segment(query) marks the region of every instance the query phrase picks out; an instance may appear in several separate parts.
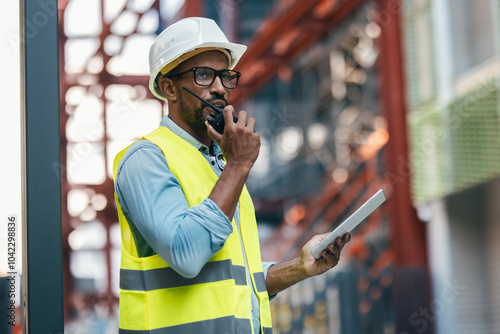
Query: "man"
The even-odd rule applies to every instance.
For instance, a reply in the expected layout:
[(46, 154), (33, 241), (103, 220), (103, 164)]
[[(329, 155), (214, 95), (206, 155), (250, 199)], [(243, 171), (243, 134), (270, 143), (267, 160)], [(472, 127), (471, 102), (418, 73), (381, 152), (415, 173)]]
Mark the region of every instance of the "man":
[[(319, 261), (308, 253), (325, 235), (316, 236), (305, 245), (299, 258), (280, 264), (261, 262), (259, 244), (253, 205), (245, 186), (245, 181), (259, 153), (260, 135), (254, 132), (255, 119), (247, 117), (245, 110), (238, 113), (238, 121), (234, 124), (232, 116), (234, 108), (228, 104), (232, 89), (236, 87), (240, 74), (232, 69), (246, 49), (243, 45), (230, 43), (214, 21), (202, 18), (187, 18), (169, 27), (157, 37), (150, 50), (150, 90), (158, 97), (168, 102), (168, 117), (164, 117), (158, 129), (147, 135), (118, 154), (114, 167), (115, 191), (122, 236), (122, 255), (120, 276), (120, 333), (273, 333), (268, 299), (280, 291), (306, 278), (323, 273), (338, 264), (341, 249), (350, 238), (348, 234), (328, 246)], [(226, 126), (221, 135), (208, 122), (212, 110), (182, 88), (183, 86), (222, 109)]]

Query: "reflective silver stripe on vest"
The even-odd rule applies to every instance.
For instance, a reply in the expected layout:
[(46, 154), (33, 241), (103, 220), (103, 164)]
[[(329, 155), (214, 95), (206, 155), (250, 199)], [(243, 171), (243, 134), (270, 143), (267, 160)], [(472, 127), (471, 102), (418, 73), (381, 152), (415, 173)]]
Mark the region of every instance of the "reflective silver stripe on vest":
[(231, 316), (196, 322), (174, 326), (148, 330), (133, 330), (119, 329), (119, 334), (184, 334), (188, 333), (209, 334), (248, 334), (252, 332), (250, 320), (248, 319), (243, 319), (235, 318)]
[(193, 278), (186, 278), (182, 276), (169, 267), (165, 268), (161, 268), (142, 271), (140, 270), (120, 269), (120, 288), (124, 290), (146, 291), (192, 285), (197, 284), (221, 281), (230, 279), (234, 279), (236, 285), (246, 285), (246, 280), (245, 267), (233, 265), (231, 260), (222, 260), (224, 261), (207, 262), (198, 275)]
[(267, 291), (267, 289), (263, 272), (256, 272), (258, 273), (254, 273), (254, 278), (256, 285), (257, 290), (258, 292), (262, 292)]
[(263, 334), (271, 334), (273, 333), (272, 328), (267, 327), (263, 327)]

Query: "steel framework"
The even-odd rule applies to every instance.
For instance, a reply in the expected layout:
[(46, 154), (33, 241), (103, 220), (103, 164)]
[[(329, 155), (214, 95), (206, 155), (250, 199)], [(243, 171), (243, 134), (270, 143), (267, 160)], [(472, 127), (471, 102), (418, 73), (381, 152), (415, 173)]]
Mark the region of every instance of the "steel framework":
[[(424, 270), (427, 266), (424, 228), (417, 218), (410, 199), (409, 176), (404, 163), (408, 158), (406, 135), (406, 113), (399, 8), (400, 0), (376, 0), (382, 33), (379, 39), (379, 66), (381, 109), (388, 122), (390, 137), (385, 147), (387, 159), (385, 163), (388, 172), (381, 177), (380, 182), (390, 187), (397, 195), (390, 198), (391, 251), (383, 256), (383, 261), (393, 261), (397, 267), (415, 266)], [(249, 49), (236, 68), (243, 73), (239, 88), (234, 92), (232, 103), (237, 105), (250, 98), (267, 82), (290, 64), (299, 54), (318, 41), (330, 30), (351, 14), (367, 0), (283, 0), (276, 2), (274, 9), (264, 20), (249, 43)], [(117, 221), (114, 203), (113, 184), (109, 174), (101, 184), (94, 185), (82, 184), (70, 184), (67, 177), (68, 143), (66, 131), (71, 112), (66, 106), (66, 96), (71, 87), (79, 86), (90, 92), (98, 85), (101, 92), (111, 85), (118, 84), (143, 87), (147, 94), (143, 99), (152, 98), (147, 87), (148, 77), (144, 75), (114, 75), (107, 70), (113, 56), (106, 53), (104, 46), (106, 41), (113, 33), (111, 27), (114, 22), (104, 20), (104, 4), (101, 0), (101, 19), (102, 29), (98, 36), (99, 46), (92, 57), (97, 56), (103, 60), (102, 70), (97, 73), (89, 73), (87, 65), (79, 75), (65, 73), (65, 45), (68, 39), (65, 33), (64, 11), (69, 1), (59, 1), (59, 50), (61, 81), (60, 91), (61, 119), (60, 123), (61, 139), (62, 182), (64, 290), (66, 319), (70, 318), (71, 311), (76, 309), (74, 282), (70, 269), (70, 255), (72, 251), (67, 239), (79, 218), (71, 215), (67, 208), (69, 191), (73, 189), (89, 189), (95, 194), (105, 195), (108, 205), (97, 213), (96, 218), (102, 222), (106, 229), (106, 245), (104, 249), (108, 273), (106, 292), (86, 295), (84, 300), (87, 305), (104, 304), (110, 313), (114, 315), (117, 297), (113, 291), (111, 235), (110, 229)], [(183, 9), (177, 17), (203, 15), (202, 0), (186, 0)], [(108, 164), (106, 111), (107, 101), (106, 94), (100, 94), (99, 98), (103, 105), (104, 125), (102, 137), (104, 160)], [(297, 251), (293, 246), (299, 238), (294, 236), (283, 243), (291, 247), (290, 252), (280, 248), (278, 257), (292, 256)], [(332, 184), (326, 187), (326, 193), (318, 198), (316, 204), (323, 203), (341, 190)], [(158, 13), (160, 23), (159, 1), (153, 1), (147, 10), (135, 13), (139, 20), (146, 12), (153, 11)], [(346, 200), (353, 199), (359, 188), (359, 180), (352, 183)], [(309, 217), (299, 226), (305, 231), (315, 220)], [(92, 75), (97, 83), (85, 84), (79, 78)], [(126, 11), (131, 11), (125, 1), (121, 11), (115, 16), (115, 20)], [(124, 38), (139, 33), (136, 26), (127, 36), (118, 36)], [(274, 235), (274, 241), (281, 239), (278, 228)], [(330, 219), (340, 212), (328, 211)], [(359, 176), (361, 180), (366, 181), (365, 176)], [(322, 228), (326, 226), (315, 225)]]

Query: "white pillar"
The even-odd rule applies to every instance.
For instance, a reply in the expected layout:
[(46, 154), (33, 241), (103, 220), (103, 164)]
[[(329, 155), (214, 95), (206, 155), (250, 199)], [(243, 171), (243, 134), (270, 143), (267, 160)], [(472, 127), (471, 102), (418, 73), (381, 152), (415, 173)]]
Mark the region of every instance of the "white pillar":
[(429, 262), (433, 292), (433, 299), (430, 304), (437, 303), (444, 306), (436, 315), (435, 324), (436, 334), (442, 334), (457, 333), (456, 324), (455, 304), (456, 298), (449, 294), (450, 286), (455, 284), (452, 265), (452, 255), (451, 248), (450, 227), (445, 205), (444, 200), (441, 199), (430, 203), (429, 208), (431, 212), (431, 218), (427, 225), (427, 234), (429, 257)]

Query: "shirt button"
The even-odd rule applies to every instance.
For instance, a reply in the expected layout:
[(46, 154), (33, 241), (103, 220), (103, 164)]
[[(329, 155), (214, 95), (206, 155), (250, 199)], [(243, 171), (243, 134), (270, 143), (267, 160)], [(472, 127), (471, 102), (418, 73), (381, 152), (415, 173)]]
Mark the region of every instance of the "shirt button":
[(210, 162), (212, 163), (210, 164), (215, 165), (215, 162), (213, 161)]

